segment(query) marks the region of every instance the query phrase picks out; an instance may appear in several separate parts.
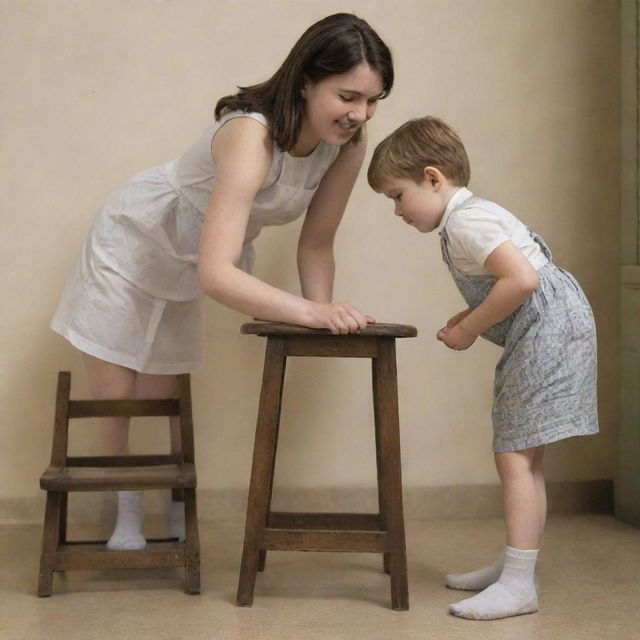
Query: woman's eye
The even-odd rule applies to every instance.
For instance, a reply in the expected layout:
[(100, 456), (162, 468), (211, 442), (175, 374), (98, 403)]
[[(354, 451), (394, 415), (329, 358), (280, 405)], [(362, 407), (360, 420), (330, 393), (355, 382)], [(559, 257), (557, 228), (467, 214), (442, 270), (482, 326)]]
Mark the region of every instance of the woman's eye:
[(355, 99), (353, 97), (343, 96), (341, 94), (340, 98), (345, 102), (351, 102)]

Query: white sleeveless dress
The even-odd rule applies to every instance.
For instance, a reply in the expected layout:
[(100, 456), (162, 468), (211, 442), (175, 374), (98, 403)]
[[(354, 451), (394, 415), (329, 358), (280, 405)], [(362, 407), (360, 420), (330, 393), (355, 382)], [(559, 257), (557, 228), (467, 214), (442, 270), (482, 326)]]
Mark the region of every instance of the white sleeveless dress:
[[(211, 142), (218, 129), (235, 117), (250, 117), (267, 126), (266, 118), (260, 113), (234, 111), (225, 115), (205, 132), (188, 151), (176, 160), (140, 173), (112, 193), (97, 214), (67, 283), (50, 326), (80, 350), (110, 362), (150, 374), (175, 374), (191, 371), (202, 362), (201, 292), (197, 278), (197, 254), (201, 228), (216, 172), (211, 153)], [(285, 224), (299, 217), (307, 208), (321, 180), (339, 153), (339, 147), (321, 142), (308, 157), (294, 157), (274, 145), (272, 164), (268, 175), (256, 196), (250, 214), (239, 267), (251, 272), (254, 256), (252, 243), (264, 226)]]

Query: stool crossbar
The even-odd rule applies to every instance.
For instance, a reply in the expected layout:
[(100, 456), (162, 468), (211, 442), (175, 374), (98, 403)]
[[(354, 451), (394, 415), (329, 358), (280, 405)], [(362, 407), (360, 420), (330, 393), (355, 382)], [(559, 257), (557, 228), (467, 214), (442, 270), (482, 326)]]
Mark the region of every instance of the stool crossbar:
[[(358, 334), (334, 335), (326, 330), (311, 329), (282, 323), (254, 322), (242, 325), (241, 333), (267, 337), (267, 343), (254, 446), (244, 544), (236, 603), (242, 606), (252, 605), (257, 572), (264, 570), (267, 550), (371, 552), (383, 554), (385, 572), (390, 575), (392, 609), (408, 610), (408, 590), (402, 494), (395, 338), (417, 336), (416, 328), (407, 325), (385, 324), (370, 324)], [(286, 360), (293, 356), (370, 358), (372, 362), (372, 377), (379, 512), (374, 514), (360, 513), (283, 513), (270, 511)]]
[[(51, 595), (54, 572), (132, 568), (185, 567), (187, 593), (200, 593), (200, 555), (196, 500), (196, 474), (189, 374), (178, 375), (179, 398), (142, 400), (70, 400), (71, 376), (69, 372), (59, 372), (58, 379), (52, 451), (50, 464), (40, 478), (40, 487), (47, 492), (37, 595), (42, 597)], [(68, 541), (67, 536), (67, 515), (68, 493), (79, 491), (120, 491), (170, 489), (175, 496), (184, 498), (185, 514), (185, 543), (173, 538), (148, 540), (144, 550), (111, 551), (105, 548), (106, 541)], [(67, 456), (70, 418), (107, 417), (180, 416), (181, 452), (163, 455), (88, 456)]]

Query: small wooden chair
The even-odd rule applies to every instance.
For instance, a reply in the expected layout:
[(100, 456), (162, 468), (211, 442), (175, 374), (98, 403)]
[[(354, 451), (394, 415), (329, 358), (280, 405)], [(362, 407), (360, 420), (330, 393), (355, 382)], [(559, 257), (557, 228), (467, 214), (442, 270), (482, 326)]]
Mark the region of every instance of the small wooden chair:
[[(59, 372), (58, 380), (51, 462), (40, 478), (40, 486), (47, 494), (37, 596), (51, 596), (54, 571), (132, 568), (186, 567), (186, 593), (195, 594), (200, 593), (200, 555), (196, 499), (196, 474), (189, 374), (178, 375), (179, 390), (178, 399), (127, 400), (70, 400), (70, 372)], [(167, 489), (182, 492), (185, 506), (185, 543), (173, 538), (148, 540), (144, 550), (111, 551), (106, 548), (106, 541), (67, 541), (67, 509), (68, 493), (76, 491), (118, 491)], [(167, 455), (67, 456), (69, 418), (108, 417), (180, 416), (181, 452)]]
[[(395, 339), (417, 336), (415, 326), (393, 324), (370, 324), (358, 334), (333, 335), (327, 330), (312, 329), (281, 323), (253, 322), (242, 325), (241, 332), (266, 337), (267, 343), (253, 454), (244, 543), (237, 596), (238, 606), (252, 606), (257, 571), (264, 570), (267, 550), (372, 552), (383, 554), (384, 570), (390, 575), (391, 603), (394, 610), (409, 609), (402, 492)], [(379, 513), (280, 513), (271, 511), (271, 503), (286, 359), (294, 356), (370, 358), (372, 371)]]

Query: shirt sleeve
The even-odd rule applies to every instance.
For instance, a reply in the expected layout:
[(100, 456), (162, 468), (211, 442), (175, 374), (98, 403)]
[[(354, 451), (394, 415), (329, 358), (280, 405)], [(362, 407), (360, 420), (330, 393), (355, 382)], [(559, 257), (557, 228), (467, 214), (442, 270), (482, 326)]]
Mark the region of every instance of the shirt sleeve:
[(469, 208), (453, 213), (447, 225), (447, 234), (450, 246), (450, 251), (453, 255), (463, 259), (470, 260), (482, 267), (488, 256), (499, 246), (510, 238), (503, 221), (494, 213), (478, 208)]

